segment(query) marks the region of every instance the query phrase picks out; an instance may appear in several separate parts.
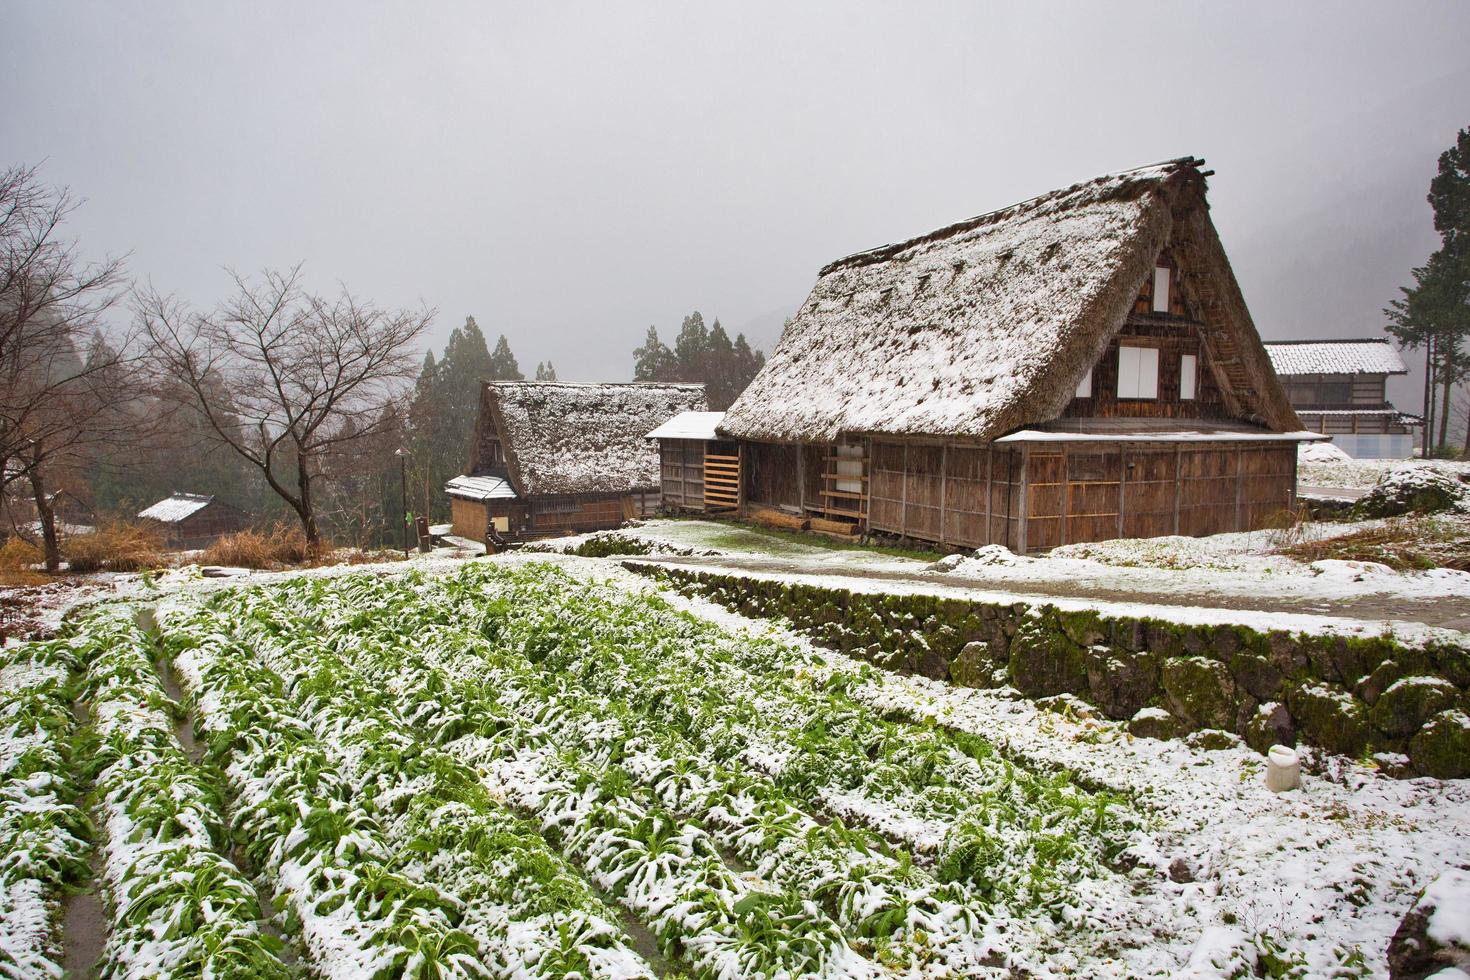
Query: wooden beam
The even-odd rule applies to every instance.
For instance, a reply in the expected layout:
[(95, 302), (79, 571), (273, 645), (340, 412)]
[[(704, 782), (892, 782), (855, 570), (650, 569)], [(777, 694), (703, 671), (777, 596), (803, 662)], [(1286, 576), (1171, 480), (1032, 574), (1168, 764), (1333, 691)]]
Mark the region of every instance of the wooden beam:
[(1117, 534), (1120, 539), (1124, 537), (1125, 518), (1124, 513), (1128, 470), (1126, 446), (1120, 446), (1119, 454), (1120, 472), (1119, 476), (1118, 515), (1118, 527)]
[(941, 446), (941, 485), (939, 540), (941, 545), (946, 544), (946, 532), (947, 528), (946, 515), (947, 483), (947, 443)]
[(1025, 554), (1027, 550), (1027, 535), (1029, 520), (1027, 485), (1029, 478), (1028, 468), (1029, 446), (1022, 445), (1021, 454), (1021, 464), (1019, 488), (1020, 499), (1018, 505), (1019, 522), (1017, 540), (1017, 554)]
[(1175, 450), (1174, 506), (1173, 535), (1180, 535), (1181, 521), (1182, 486), (1182, 448), (1176, 443)]
[(993, 543), (992, 513), (994, 445), (986, 446), (985, 516), (985, 529), (983, 541), (987, 544)]
[(907, 493), (908, 471), (908, 443), (906, 440), (902, 443), (903, 447), (901, 470), (901, 502), (900, 523), (901, 535), (907, 538)]

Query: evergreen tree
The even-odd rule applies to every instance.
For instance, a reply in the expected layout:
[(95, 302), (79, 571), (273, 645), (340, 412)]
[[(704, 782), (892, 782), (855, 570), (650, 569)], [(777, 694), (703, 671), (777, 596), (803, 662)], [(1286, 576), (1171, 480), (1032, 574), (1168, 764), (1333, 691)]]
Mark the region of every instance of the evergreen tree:
[(545, 364), (538, 363), (535, 378), (537, 381), (548, 382), (554, 382), (558, 379), (552, 362), (548, 360)]
[(764, 354), (751, 348), (743, 333), (733, 343), (717, 318), (712, 327), (706, 328), (702, 315), (697, 311), (684, 318), (672, 352), (660, 340), (655, 327), (649, 326), (643, 345), (634, 350), (634, 381), (663, 381), (704, 383), (710, 410), (721, 411), (727, 409), (752, 380), (765, 362)]
[(646, 334), (644, 344), (634, 350), (634, 380), (641, 382), (654, 382), (670, 380), (674, 358), (673, 354), (659, 338), (655, 327), (650, 325)]
[(519, 381), (524, 379), (505, 336), (501, 335), (498, 340), (494, 350), (489, 359), (490, 363), (489, 372), (486, 376), (487, 380)]
[[(1406, 348), (1425, 350), (1426, 358), (1424, 455), (1429, 455), (1431, 445), (1444, 452), (1447, 443), (1452, 390), (1470, 366), (1462, 346), (1470, 335), (1470, 130), (1460, 130), (1455, 145), (1440, 155), (1437, 175), (1432, 180), (1428, 197), (1442, 244), (1422, 267), (1412, 270), (1414, 286), (1401, 288), (1402, 298), (1392, 301), (1384, 311), (1389, 323), (1386, 329)], [(1470, 419), (1466, 419), (1465, 450), (1470, 453)]]
[(708, 370), (707, 362), (709, 335), (701, 313), (695, 311), (684, 318), (673, 348), (675, 362), (674, 371), (676, 376), (669, 380), (681, 381), (704, 381)]

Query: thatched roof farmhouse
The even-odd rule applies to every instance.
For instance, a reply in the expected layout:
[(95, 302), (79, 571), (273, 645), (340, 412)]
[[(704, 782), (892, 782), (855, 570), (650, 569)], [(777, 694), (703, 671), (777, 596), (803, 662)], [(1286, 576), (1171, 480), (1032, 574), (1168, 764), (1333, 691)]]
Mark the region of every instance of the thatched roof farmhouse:
[(1202, 160), (1183, 158), (1097, 178), (895, 244), (855, 254), (828, 264), (765, 366), (722, 419), (719, 435), (740, 442), (742, 508), (774, 508), (934, 542), (970, 546), (996, 542), (1024, 551), (1104, 537), (1207, 533), (1259, 525), (1294, 503), (1295, 443), (1305, 435), (1265, 351), (1210, 217)]
[(681, 412), (705, 409), (706, 401), (702, 384), (519, 382), (485, 382), (482, 389), (471, 464), (466, 474), (448, 483), (456, 534), (484, 541), (490, 528), (507, 537), (524, 537), (610, 527), (657, 509), (660, 480), (658, 452), (644, 437), (651, 430)]

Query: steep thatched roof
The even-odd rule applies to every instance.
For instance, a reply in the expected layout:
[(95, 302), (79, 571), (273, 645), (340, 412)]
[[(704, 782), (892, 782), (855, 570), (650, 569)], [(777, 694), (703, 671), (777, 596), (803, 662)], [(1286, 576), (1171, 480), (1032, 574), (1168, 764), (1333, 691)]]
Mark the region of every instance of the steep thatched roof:
[(1182, 289), (1205, 323), (1206, 358), (1234, 415), (1283, 432), (1300, 428), (1268, 361), (1208, 215), (1201, 161), (1186, 158), (1095, 179), (901, 243), (850, 256), (824, 267), (815, 286), (761, 372), (727, 412), (720, 431), (730, 436), (769, 441), (829, 441), (842, 434), (960, 436), (984, 440), (1055, 418), (1121, 326), (1162, 248), (1168, 243), (1184, 267)]
[(584, 384), (553, 382), (486, 382), (483, 386), (479, 426), (484, 433), (488, 421), (500, 438), (509, 480), (520, 496), (593, 493), (618, 493), (657, 488), (661, 482), (658, 447), (644, 438), (649, 431), (681, 412), (707, 408), (704, 385), (641, 383)]

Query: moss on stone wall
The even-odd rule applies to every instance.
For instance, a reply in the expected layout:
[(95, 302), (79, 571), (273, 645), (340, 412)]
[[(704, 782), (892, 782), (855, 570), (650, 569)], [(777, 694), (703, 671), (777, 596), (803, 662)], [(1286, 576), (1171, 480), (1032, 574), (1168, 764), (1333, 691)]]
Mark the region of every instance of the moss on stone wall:
[(1243, 625), (1188, 625), (1151, 618), (1104, 616), (1094, 610), (1061, 610), (1049, 604), (991, 603), (921, 594), (862, 593), (823, 585), (747, 578), (734, 574), (678, 569), (630, 561), (626, 567), (751, 616), (786, 619), (816, 642), (890, 669), (981, 688), (1009, 685), (1033, 699), (1073, 694), (1115, 720), (1129, 720), (1134, 733), (1172, 738), (1200, 731), (1229, 731), (1259, 751), (1300, 739), (1354, 758), (1376, 751), (1407, 752), (1417, 773), (1470, 775), (1470, 650), (1458, 645), (1404, 646), (1390, 636), (1359, 637), (1259, 631)]

